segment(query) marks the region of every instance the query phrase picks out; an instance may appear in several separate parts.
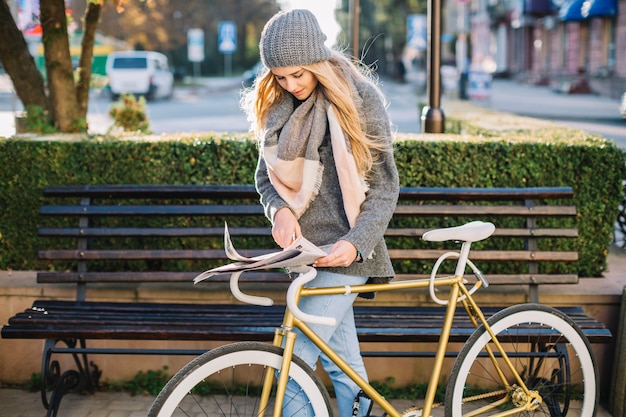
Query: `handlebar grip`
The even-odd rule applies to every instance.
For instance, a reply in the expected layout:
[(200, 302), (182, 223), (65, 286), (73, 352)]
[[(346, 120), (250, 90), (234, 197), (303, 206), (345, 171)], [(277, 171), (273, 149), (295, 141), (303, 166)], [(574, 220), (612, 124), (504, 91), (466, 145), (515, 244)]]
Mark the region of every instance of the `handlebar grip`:
[(332, 317), (317, 316), (306, 313), (299, 309), (296, 300), (299, 290), (307, 283), (311, 281), (316, 277), (317, 271), (312, 267), (308, 267), (306, 272), (301, 272), (293, 281), (288, 288), (286, 298), (286, 302), (289, 309), (296, 318), (304, 322), (331, 326), (336, 326), (336, 319)]
[(274, 301), (270, 298), (256, 296), (245, 294), (239, 289), (239, 278), (243, 271), (238, 271), (231, 274), (230, 283), (230, 289), (233, 295), (236, 299), (245, 303), (250, 304), (265, 306), (272, 306)]

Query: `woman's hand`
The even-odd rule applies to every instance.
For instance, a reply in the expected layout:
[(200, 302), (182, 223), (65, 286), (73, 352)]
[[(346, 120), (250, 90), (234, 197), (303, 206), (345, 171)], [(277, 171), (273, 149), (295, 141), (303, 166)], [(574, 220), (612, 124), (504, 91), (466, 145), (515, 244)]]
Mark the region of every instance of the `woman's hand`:
[(353, 244), (345, 240), (338, 240), (332, 247), (328, 255), (317, 259), (314, 264), (315, 267), (346, 267), (352, 264), (357, 259), (357, 249)]
[(272, 236), (277, 244), (282, 248), (286, 248), (301, 235), (301, 232), (299, 224), (293, 212), (287, 207), (283, 207), (277, 211), (274, 217), (274, 222), (272, 228)]

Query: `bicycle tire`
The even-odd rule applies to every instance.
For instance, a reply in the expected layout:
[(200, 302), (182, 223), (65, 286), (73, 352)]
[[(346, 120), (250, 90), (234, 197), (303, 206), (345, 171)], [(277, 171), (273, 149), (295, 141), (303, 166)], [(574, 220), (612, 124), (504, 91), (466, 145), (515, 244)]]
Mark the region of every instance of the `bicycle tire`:
[[(565, 417), (594, 417), (598, 404), (598, 378), (593, 351), (589, 342), (576, 324), (565, 314), (553, 308), (538, 304), (523, 304), (506, 308), (490, 317), (487, 321), (507, 353), (511, 362), (529, 389), (538, 391), (543, 400), (535, 410), (523, 413), (534, 416)], [(521, 390), (509, 389), (498, 379), (493, 362), (485, 353), (485, 346), (494, 347), (490, 335), (481, 325), (465, 343), (454, 363), (446, 389), (445, 404), (445, 417), (459, 417), (485, 406), (493, 405), (498, 400), (509, 401), (493, 409), (482, 412), (477, 416), (488, 416), (514, 407), (513, 401), (524, 401), (527, 397), (519, 396)], [(500, 365), (509, 386), (514, 386), (515, 382), (505, 369), (502, 357), (496, 357), (496, 362)], [(531, 341), (527, 331), (530, 325), (532, 333), (536, 335), (537, 327), (541, 327), (542, 337), (540, 342)]]
[[(280, 367), (283, 349), (268, 344), (257, 342), (240, 342), (222, 346), (207, 352), (191, 361), (173, 376), (156, 398), (147, 417), (196, 416), (236, 416), (240, 417), (261, 415), (258, 409), (260, 390), (265, 372), (274, 372)], [(299, 358), (294, 356), (289, 371), (290, 378), (298, 384), (302, 394), (306, 396), (313, 410), (315, 416), (332, 416), (332, 409), (328, 392), (315, 372)], [(275, 377), (267, 415), (273, 415), (273, 395), (276, 389)], [(201, 391), (209, 391), (207, 395), (201, 396)], [(283, 403), (288, 403), (287, 397)]]

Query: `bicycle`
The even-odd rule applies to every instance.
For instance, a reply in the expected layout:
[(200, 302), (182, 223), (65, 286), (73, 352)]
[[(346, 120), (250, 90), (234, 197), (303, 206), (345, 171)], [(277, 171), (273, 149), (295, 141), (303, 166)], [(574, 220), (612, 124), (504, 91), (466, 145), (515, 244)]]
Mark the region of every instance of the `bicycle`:
[[(330, 397), (327, 390), (313, 370), (291, 352), (295, 335), (292, 329), (297, 327), (308, 337), (360, 387), (363, 393), (382, 409), (387, 416), (398, 417), (430, 416), (433, 408), (443, 406), (447, 417), (474, 416), (501, 417), (534, 413), (558, 417), (594, 417), (598, 403), (598, 379), (593, 352), (587, 339), (571, 319), (554, 308), (538, 304), (521, 304), (506, 308), (486, 319), (472, 296), (478, 288), (489, 286), (485, 277), (468, 258), (471, 244), (489, 237), (495, 230), (494, 224), (476, 221), (461, 226), (428, 231), (422, 238), (428, 241), (457, 241), (461, 243), (459, 252), (445, 252), (435, 263), (430, 278), (346, 287), (308, 288), (304, 285), (314, 278), (316, 271), (311, 267), (303, 267), (288, 288), (286, 309), (282, 325), (276, 329), (273, 343), (249, 342), (232, 343), (207, 352), (193, 360), (175, 374), (156, 398), (148, 415), (152, 417), (195, 415), (280, 416), (282, 407), (292, 399), (286, 396), (287, 383), (298, 387), (318, 417), (333, 415)], [(357, 292), (398, 291), (416, 288), (428, 288), (432, 299), (447, 309), (435, 358), (435, 362), (422, 407), (413, 407), (401, 412), (356, 373), (313, 332), (307, 323), (334, 324), (332, 318), (311, 316), (297, 309), (299, 297)], [(463, 345), (454, 363), (447, 382), (444, 403), (435, 404), (435, 392), (440, 379), (445, 354), (456, 308), (460, 302), (476, 329)], [(241, 293), (238, 288), (238, 273), (231, 276), (231, 289), (241, 301), (254, 304), (272, 304), (266, 298)], [(454, 276), (436, 277), (440, 266), (448, 258), (457, 258)], [(463, 276), (468, 265), (477, 279), (472, 285)], [(441, 287), (448, 287), (447, 299), (440, 299), (434, 291)], [(192, 411), (181, 411), (189, 405)]]

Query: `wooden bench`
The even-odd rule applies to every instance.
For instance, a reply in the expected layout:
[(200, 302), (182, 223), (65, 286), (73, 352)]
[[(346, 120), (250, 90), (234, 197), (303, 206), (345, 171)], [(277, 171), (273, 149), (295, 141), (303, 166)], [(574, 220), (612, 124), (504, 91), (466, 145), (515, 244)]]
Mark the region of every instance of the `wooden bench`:
[[(274, 327), (280, 323), (284, 306), (263, 307), (228, 303), (190, 304), (92, 301), (87, 289), (94, 284), (119, 285), (146, 283), (191, 283), (192, 278), (210, 266), (227, 263), (223, 249), (224, 222), (228, 222), (231, 236), (240, 253), (250, 256), (276, 250), (254, 188), (247, 185), (97, 185), (47, 187), (43, 194), (52, 204), (41, 206), (40, 213), (46, 224), (37, 231), (49, 248), (40, 250), (39, 258), (50, 263), (52, 270), (38, 272), (37, 281), (42, 284), (72, 283), (76, 286), (76, 300), (36, 300), (31, 308), (12, 317), (2, 329), (2, 338), (45, 339), (42, 366), (42, 398), (45, 405), (54, 416), (64, 393), (71, 389), (94, 391), (101, 372), (89, 359), (91, 354), (198, 355), (204, 351), (195, 349), (109, 348), (87, 346), (87, 340), (186, 340), (201, 341), (272, 340)], [(387, 233), (392, 260), (398, 264), (398, 279), (425, 277), (431, 270), (412, 265), (421, 262), (429, 266), (446, 248), (430, 246), (419, 238), (428, 228), (458, 225), (471, 220), (494, 219), (497, 227), (491, 247), (476, 244), (470, 258), (479, 265), (514, 261), (523, 268), (503, 273), (485, 273), (491, 284), (529, 285), (529, 301), (538, 301), (539, 285), (577, 283), (576, 273), (543, 268), (545, 264), (567, 264), (577, 260), (577, 252), (568, 249), (542, 250), (541, 239), (572, 240), (578, 236), (575, 225), (576, 207), (569, 205), (573, 191), (567, 187), (518, 189), (402, 188), (399, 203)], [(354, 307), (361, 342), (437, 342), (444, 312), (440, 307), (426, 306), (368, 305), (369, 301)], [(580, 307), (563, 308), (594, 344), (608, 342), (612, 336), (602, 323), (586, 315)], [(244, 285), (272, 285), (286, 289), (287, 276), (277, 270), (244, 274)], [(452, 331), (452, 341), (462, 342), (472, 333), (472, 325), (459, 316)], [(435, 352), (382, 351), (365, 351), (363, 356), (432, 356)], [(77, 369), (61, 372), (52, 355), (73, 354)], [(225, 285), (226, 277), (217, 277), (200, 285)], [(497, 249), (497, 244), (516, 241), (514, 249)], [(55, 387), (49, 401), (45, 395), (49, 385)], [(486, 308), (488, 316), (501, 308)]]

